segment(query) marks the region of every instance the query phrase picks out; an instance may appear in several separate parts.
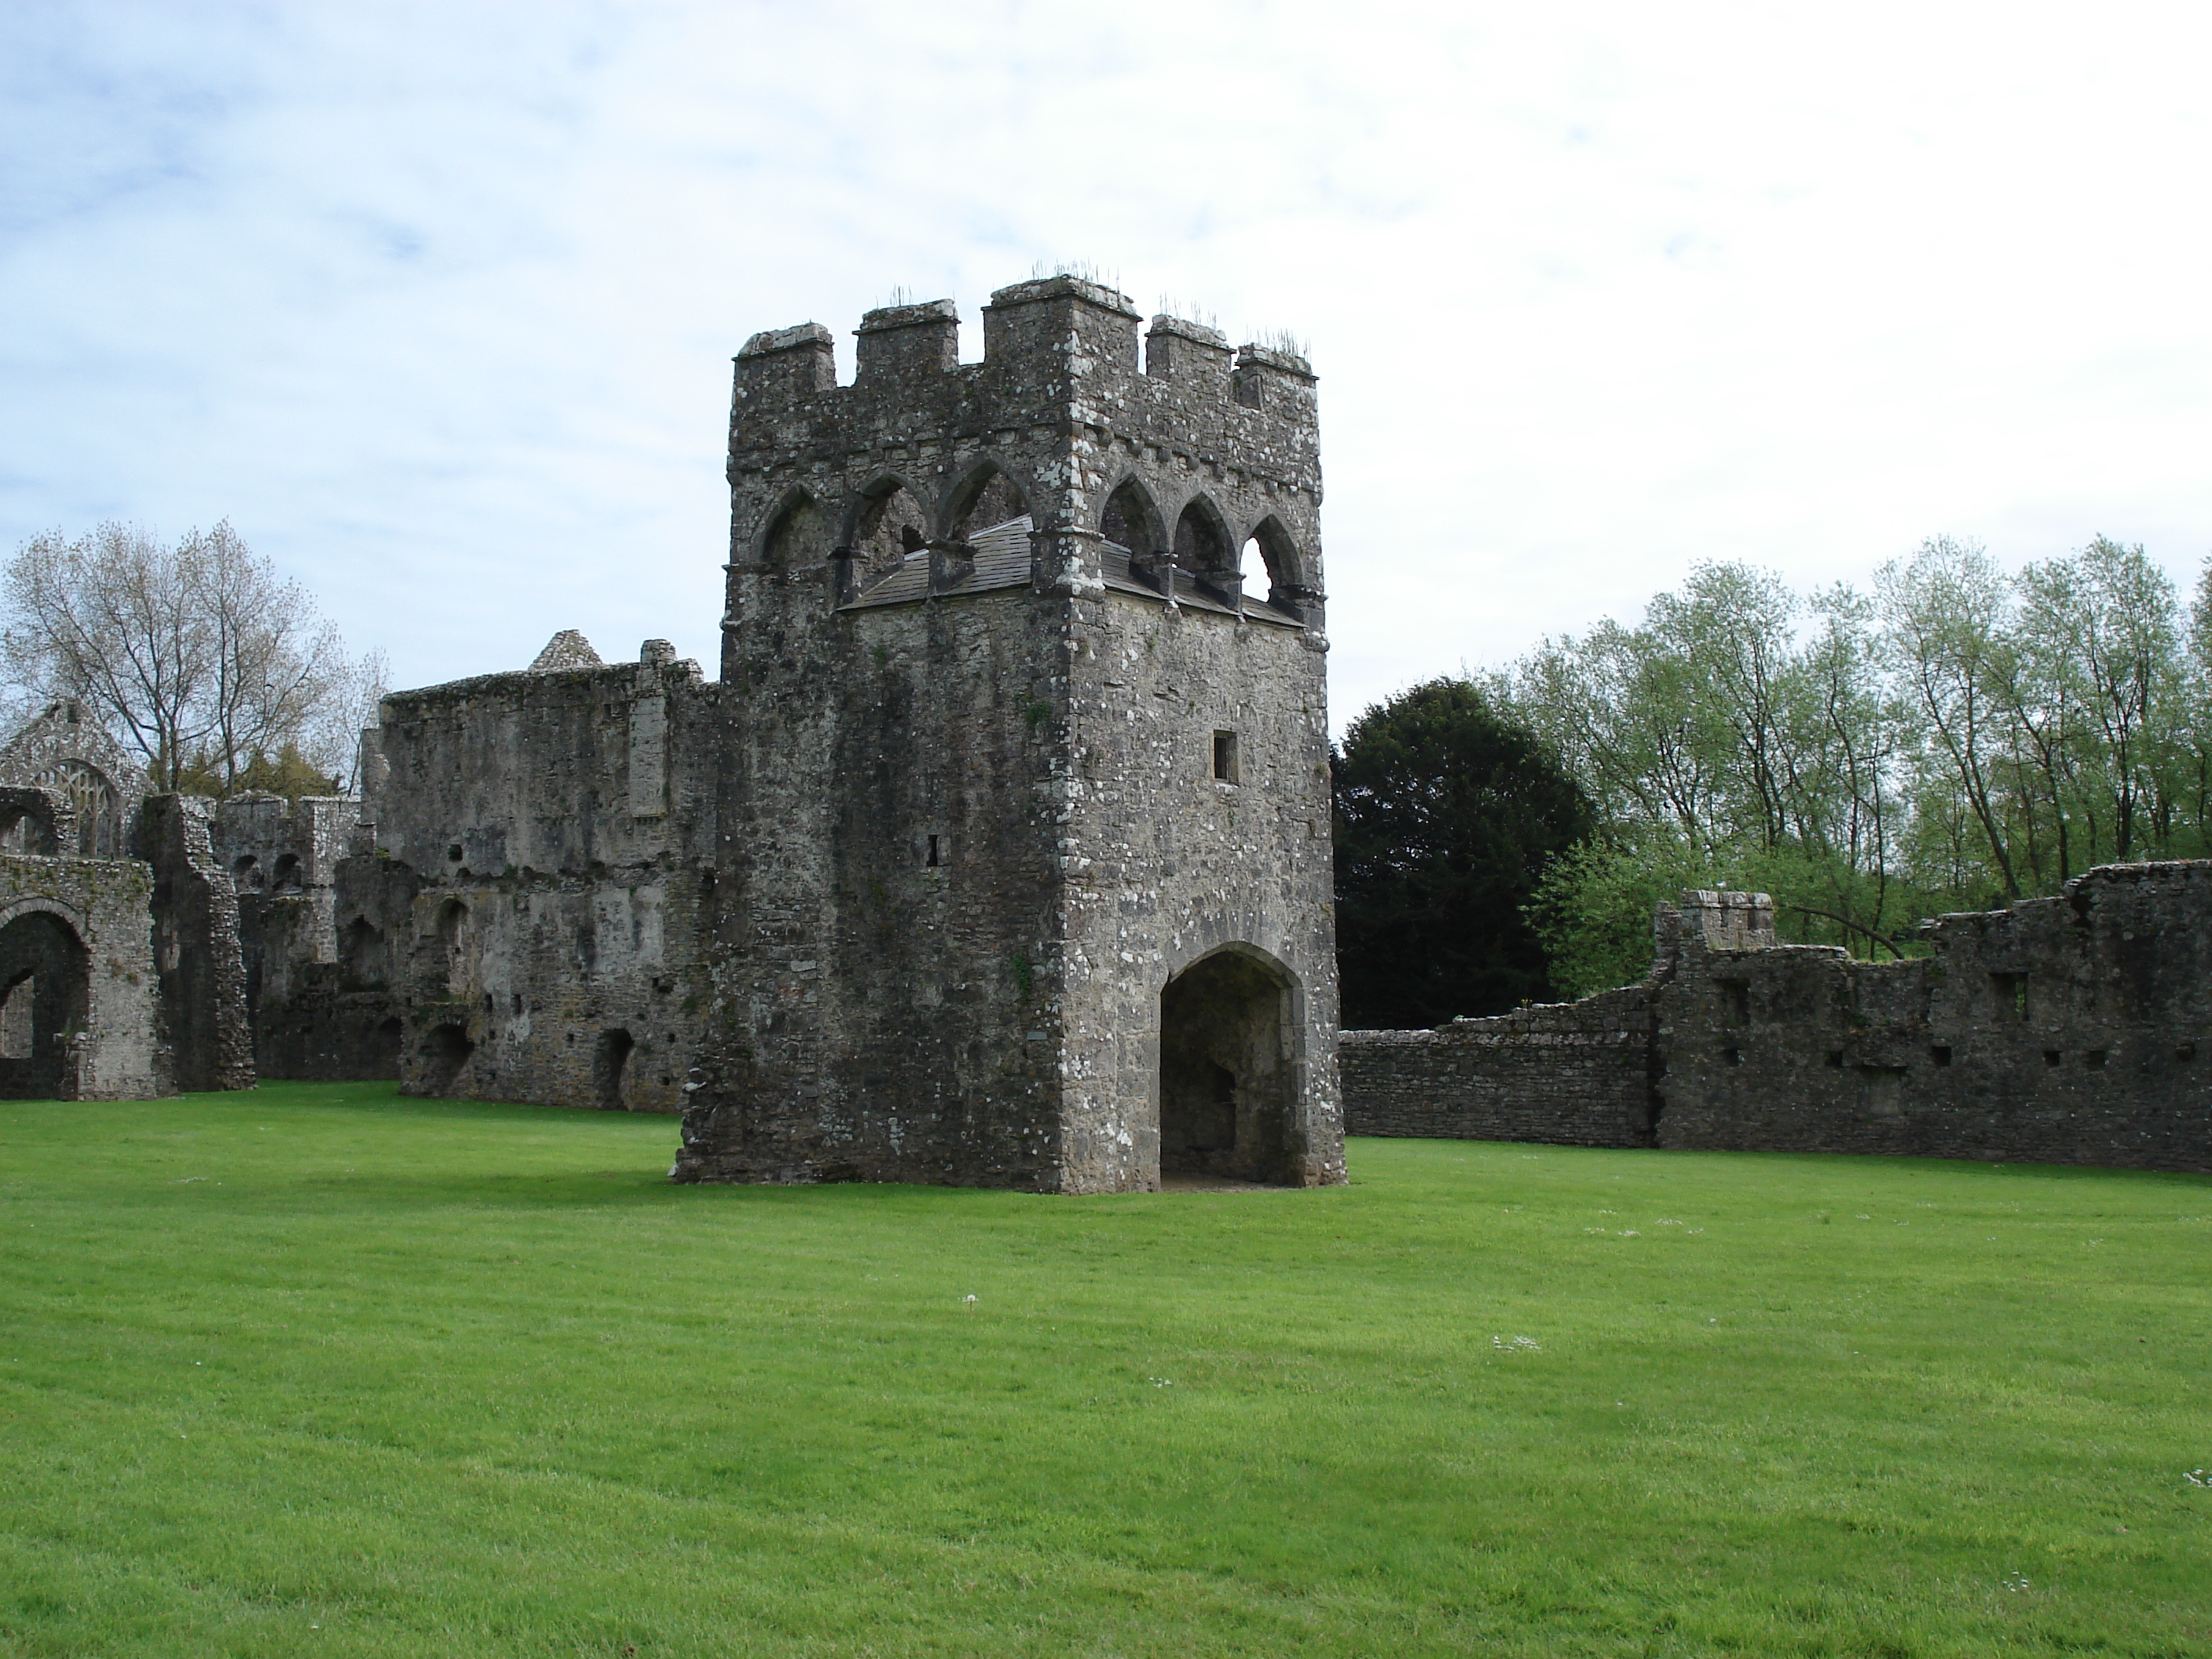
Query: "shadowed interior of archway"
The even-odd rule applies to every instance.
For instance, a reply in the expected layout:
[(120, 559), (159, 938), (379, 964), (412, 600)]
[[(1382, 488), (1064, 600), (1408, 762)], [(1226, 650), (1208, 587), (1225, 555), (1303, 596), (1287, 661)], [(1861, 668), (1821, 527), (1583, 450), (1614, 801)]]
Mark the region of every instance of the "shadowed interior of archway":
[(0, 1098), (56, 1098), (64, 1097), (70, 1035), (83, 1027), (88, 1013), (88, 953), (73, 929), (61, 917), (33, 911), (0, 928)]
[(1163, 1176), (1203, 1176), (1268, 1183), (1291, 1184), (1287, 1144), (1292, 1073), (1285, 1040), (1289, 986), (1281, 974), (1253, 957), (1226, 950), (1205, 957), (1170, 981), (1162, 992), (1160, 1039), (1160, 1170)]

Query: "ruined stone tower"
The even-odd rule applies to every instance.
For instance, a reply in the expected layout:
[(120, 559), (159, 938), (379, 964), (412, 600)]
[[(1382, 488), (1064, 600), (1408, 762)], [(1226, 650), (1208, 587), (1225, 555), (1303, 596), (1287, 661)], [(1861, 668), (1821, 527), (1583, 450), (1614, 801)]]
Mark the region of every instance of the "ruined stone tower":
[(1304, 361), (1164, 316), (1152, 319), (1139, 362), (1139, 317), (1119, 292), (1060, 276), (999, 290), (984, 310), (985, 359), (961, 364), (951, 301), (878, 309), (862, 319), (853, 383), (838, 384), (830, 332), (814, 324), (754, 336), (737, 360), (727, 475), (732, 491), (714, 846), (702, 912), (714, 992), (674, 1175), (690, 1180), (901, 1179), (1084, 1193), (1146, 1188), (1181, 1172), (1303, 1186), (1341, 1181), (1316, 393)]

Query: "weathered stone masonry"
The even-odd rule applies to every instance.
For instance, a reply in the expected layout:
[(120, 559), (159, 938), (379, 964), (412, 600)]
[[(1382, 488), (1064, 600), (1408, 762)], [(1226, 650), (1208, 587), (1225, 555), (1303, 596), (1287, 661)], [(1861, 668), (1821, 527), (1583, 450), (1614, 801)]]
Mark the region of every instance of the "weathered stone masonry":
[[(1340, 1180), (1316, 405), (1305, 364), (1170, 319), (1155, 319), (1139, 366), (1136, 313), (1111, 289), (1057, 277), (1000, 291), (985, 310), (986, 360), (960, 365), (949, 303), (879, 310), (863, 320), (854, 383), (836, 385), (830, 334), (814, 325), (756, 337), (738, 358), (731, 437), (732, 536), (721, 690), (727, 721), (719, 799), (712, 1036), (693, 1078), (679, 1179), (901, 1178), (1089, 1192), (1149, 1187), (1177, 1170), (1304, 1184)], [(1272, 585), (1267, 599), (1243, 593), (1238, 555), (1256, 542)]]
[(368, 1019), (389, 1030), (402, 1084), (410, 1092), (670, 1113), (681, 1109), (683, 1076), (704, 1038), (704, 939), (716, 879), (711, 863), (716, 768), (723, 735), (718, 691), (662, 641), (647, 641), (639, 663), (609, 667), (573, 638), (532, 668), (388, 697), (362, 811), (368, 851), (338, 867), (336, 982)]
[(76, 1099), (137, 1098), (191, 1089), (250, 1087), (254, 1077), (240, 977), (237, 915), (230, 888), (210, 850), (206, 805), (173, 795), (143, 798), (143, 776), (82, 704), (56, 701), (0, 747), (0, 1096)]
[[(412, 1092), (684, 1114), (679, 1180), (921, 1180), (1077, 1192), (1142, 1189), (1178, 1176), (1307, 1185), (1341, 1181), (1315, 377), (1303, 359), (1163, 316), (1144, 335), (1124, 295), (1063, 276), (1001, 289), (984, 310), (985, 360), (961, 365), (951, 302), (879, 309), (862, 319), (854, 382), (838, 385), (830, 334), (814, 324), (757, 336), (738, 357), (728, 454), (732, 515), (720, 683), (650, 641), (635, 665), (605, 665), (578, 633), (559, 635), (529, 670), (390, 696), (362, 745), (362, 799), (149, 801), (132, 832), (156, 928), (148, 1033), (185, 1087), (248, 1087), (255, 1076), (395, 1077)], [(82, 708), (59, 702), (0, 752), (0, 781), (43, 788), (0, 832), (39, 843), (49, 886), (64, 841), (107, 849), (137, 782)], [(42, 988), (38, 1078), (84, 1031)], [(1268, 585), (1245, 592), (1247, 550)]]
[(1721, 1149), (1874, 1152), (2194, 1170), (2212, 1170), (2212, 864), (2196, 862), (2101, 867), (2070, 882), (2063, 897), (2021, 902), (2003, 911), (1943, 916), (1928, 926), (1932, 957), (1881, 964), (1853, 961), (1833, 947), (1776, 946), (1760, 896), (1687, 894), (1680, 913), (1662, 913), (1659, 959), (1646, 983), (1574, 1003), (1416, 1032), (1346, 1032), (1340, 1048), (1350, 1133)]

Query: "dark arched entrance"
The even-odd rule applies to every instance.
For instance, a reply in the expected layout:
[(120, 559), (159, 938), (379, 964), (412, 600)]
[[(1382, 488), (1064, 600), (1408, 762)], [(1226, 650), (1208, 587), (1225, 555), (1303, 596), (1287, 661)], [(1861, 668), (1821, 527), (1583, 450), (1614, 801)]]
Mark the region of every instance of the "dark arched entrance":
[(0, 1098), (61, 1098), (73, 1096), (73, 1080), (68, 1075), (68, 1044), (70, 1036), (83, 1028), (88, 1013), (88, 954), (72, 927), (59, 917), (44, 911), (23, 915), (0, 928)]
[(596, 1104), (602, 1109), (625, 1110), (624, 1088), (626, 1067), (635, 1044), (627, 1030), (614, 1029), (600, 1031), (593, 1056), (593, 1085)]
[(1291, 979), (1279, 965), (1231, 947), (1204, 957), (1170, 981), (1161, 996), (1159, 1106), (1161, 1176), (1212, 1177), (1296, 1185), (1289, 1145), (1294, 1072), (1288, 1045)]
[(465, 1026), (456, 1023), (444, 1023), (428, 1030), (421, 1045), (421, 1085), (412, 1091), (428, 1096), (445, 1096), (453, 1093), (462, 1071), (473, 1054), (475, 1044), (468, 1036)]

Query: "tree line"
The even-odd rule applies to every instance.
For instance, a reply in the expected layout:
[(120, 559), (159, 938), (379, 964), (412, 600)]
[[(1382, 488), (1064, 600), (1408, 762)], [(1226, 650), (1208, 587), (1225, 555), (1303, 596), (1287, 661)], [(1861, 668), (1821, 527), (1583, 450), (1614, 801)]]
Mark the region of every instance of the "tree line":
[[(1605, 621), (1582, 635), (1548, 638), (1509, 667), (1447, 685), (1500, 728), (1518, 733), (1589, 805), (1589, 827), (1532, 847), (1515, 871), (1519, 897), (1462, 921), (1510, 960), (1541, 957), (1544, 994), (1581, 995), (1638, 978), (1650, 963), (1651, 906), (1685, 887), (1744, 887), (1774, 894), (1782, 937), (1884, 957), (1916, 952), (1914, 927), (1923, 917), (2048, 893), (2097, 863), (2212, 855), (2212, 559), (2187, 597), (2142, 548), (2103, 538), (2008, 574), (1979, 544), (1940, 537), (1881, 568), (1865, 590), (1842, 584), (1799, 593), (1776, 574), (1744, 563), (1708, 562), (1652, 600), (1637, 625)], [(1358, 827), (1375, 810), (1346, 793), (1379, 726), (1395, 725), (1401, 697), (1356, 721), (1339, 757), (1339, 921), (1356, 944), (1345, 965), (1346, 1014), (1429, 1014), (1375, 990), (1357, 950), (1376, 866)], [(1452, 1012), (1492, 1012), (1511, 1004), (1470, 981)]]
[(297, 797), (355, 787), (359, 728), (372, 720), (387, 672), (380, 652), (354, 657), (306, 590), (251, 550), (226, 521), (167, 544), (146, 531), (112, 521), (74, 539), (58, 531), (25, 543), (0, 571), (0, 671), (6, 674), (6, 715), (19, 720), (58, 697), (81, 701), (145, 766), (149, 788), (222, 797), (258, 789)]

